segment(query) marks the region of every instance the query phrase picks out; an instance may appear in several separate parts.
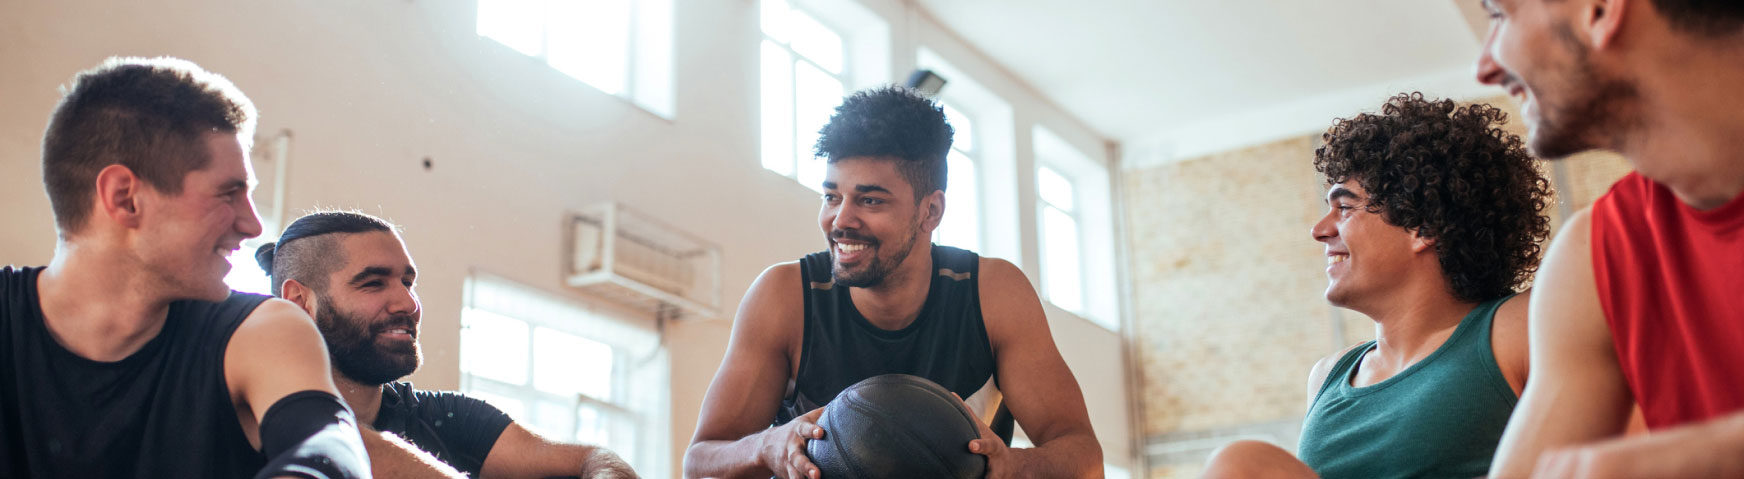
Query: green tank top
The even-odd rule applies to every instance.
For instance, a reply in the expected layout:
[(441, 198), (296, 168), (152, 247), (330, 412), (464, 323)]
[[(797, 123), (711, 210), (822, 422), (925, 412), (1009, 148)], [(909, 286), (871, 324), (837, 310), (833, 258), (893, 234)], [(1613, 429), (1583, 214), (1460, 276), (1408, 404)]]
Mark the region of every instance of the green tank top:
[(1517, 398), (1498, 367), (1491, 346), (1491, 327), (1496, 309), (1511, 296), (1482, 303), (1464, 317), (1451, 336), (1434, 353), (1392, 377), (1367, 387), (1352, 387), (1351, 382), (1361, 358), (1376, 346), (1373, 340), (1355, 348), (1340, 358), (1324, 382), (1306, 416), (1298, 451), (1299, 457), (1323, 478), (1379, 478), (1474, 477), (1485, 476)]

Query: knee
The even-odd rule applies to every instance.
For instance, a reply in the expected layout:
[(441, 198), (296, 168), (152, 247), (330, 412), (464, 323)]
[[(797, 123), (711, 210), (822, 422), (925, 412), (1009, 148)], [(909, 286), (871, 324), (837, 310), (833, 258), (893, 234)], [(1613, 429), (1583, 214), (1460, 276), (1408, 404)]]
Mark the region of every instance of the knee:
[(1241, 440), (1225, 445), (1212, 453), (1201, 477), (1205, 479), (1243, 478), (1248, 479), (1293, 478), (1310, 478), (1315, 476), (1312, 470), (1289, 452), (1268, 442), (1253, 440)]

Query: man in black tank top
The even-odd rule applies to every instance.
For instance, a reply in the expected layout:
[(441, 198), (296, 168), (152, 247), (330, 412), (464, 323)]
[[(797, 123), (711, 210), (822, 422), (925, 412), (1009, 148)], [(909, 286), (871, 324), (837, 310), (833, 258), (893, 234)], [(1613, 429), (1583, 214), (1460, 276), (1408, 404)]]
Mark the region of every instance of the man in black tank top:
[(1237, 442), (1214, 454), (1204, 475), (1209, 478), (1243, 477), (1408, 478), (1485, 476), (1528, 373), (1526, 327), (1527, 295), (1518, 293), (1536, 268), (1542, 241), (1548, 236), (1549, 184), (1517, 137), (1503, 130), (1506, 113), (1487, 105), (1428, 99), (1416, 93), (1393, 96), (1376, 112), (1336, 121), (1316, 151), (1315, 166), (1325, 179), (1327, 212), (1309, 231), (1326, 248), (1327, 302), (1373, 319), (1376, 339), (1330, 354), (1312, 366), (1307, 388), (1307, 413), (1296, 455), (1257, 440)]
[(222, 280), (230, 266), (225, 256), (261, 231), (249, 194), (252, 178), (245, 155), (254, 124), (254, 106), (227, 80), (183, 60), (117, 58), (76, 76), (50, 119), (43, 143), (44, 180), (60, 237), (54, 257), (45, 268), (0, 268), (0, 477), (159, 478), (320, 477), (370, 477), (355, 418), (335, 394), (320, 336), (307, 316), (289, 302), (230, 291)]
[(415, 290), (417, 270), (395, 227), (381, 218), (355, 212), (330, 211), (309, 214), (293, 222), (276, 243), (265, 244), (255, 252), (260, 266), (272, 276), (274, 294), (295, 303), (313, 316), (326, 341), (332, 361), (335, 382), (361, 422), (428, 453), (423, 463), (374, 462), (373, 469), (381, 477), (438, 477), (445, 475), (504, 478), (581, 477), (591, 479), (631, 479), (637, 476), (615, 453), (600, 447), (556, 442), (537, 436), (488, 403), (456, 393), (414, 389), (410, 382), (398, 382), (421, 366), (421, 350), (418, 339), (422, 305)]
[[(822, 132), (816, 151), (828, 161), (819, 221), (829, 250), (768, 268), (751, 286), (739, 308), (727, 354), (708, 391), (685, 463), (685, 477), (747, 477), (818, 478), (818, 470), (804, 455), (805, 441), (826, 434), (815, 422), (823, 409), (844, 387), (878, 374), (903, 373), (926, 377), (980, 406), (981, 438), (964, 446), (988, 457), (988, 478), (1008, 477), (1021, 473), (1042, 477), (1097, 477), (1102, 473), (1101, 451), (1092, 431), (1081, 392), (1053, 342), (1038, 297), (1023, 273), (1010, 263), (928, 243), (944, 214), (945, 160), (953, 134), (938, 105), (908, 90), (893, 87), (859, 92), (845, 100)], [(989, 407), (1000, 401), (1037, 447), (1010, 449), (987, 424)]]

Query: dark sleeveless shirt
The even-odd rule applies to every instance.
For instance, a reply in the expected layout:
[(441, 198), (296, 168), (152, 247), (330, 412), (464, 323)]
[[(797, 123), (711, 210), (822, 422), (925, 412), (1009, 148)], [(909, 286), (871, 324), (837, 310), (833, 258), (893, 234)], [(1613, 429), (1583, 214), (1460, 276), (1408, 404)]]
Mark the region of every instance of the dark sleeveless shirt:
[(811, 254), (800, 260), (804, 291), (804, 328), (799, 368), (792, 389), (784, 398), (774, 423), (778, 426), (831, 401), (843, 389), (866, 378), (884, 374), (901, 373), (927, 378), (967, 399), (989, 384), (997, 366), (982, 319), (978, 287), (979, 256), (973, 252), (935, 244), (931, 249), (934, 269), (925, 303), (914, 322), (899, 330), (884, 330), (870, 323), (854, 306), (848, 288), (835, 286), (831, 277), (832, 259), (830, 251)]
[(1498, 443), (1518, 399), (1495, 361), (1491, 340), (1492, 323), (1497, 310), (1510, 296), (1483, 302), (1466, 315), (1446, 341), (1427, 357), (1386, 380), (1361, 388), (1350, 385), (1363, 356), (1375, 348), (1372, 340), (1343, 355), (1330, 372), (1307, 415), (1299, 445), (1299, 457), (1323, 478), (1468, 478), (1486, 475)]
[[(162, 331), (134, 354), (115, 362), (95, 362), (70, 352), (53, 339), (45, 325), (35, 284), (42, 268), (0, 268), (0, 477), (73, 478), (241, 478), (253, 476), (265, 463), (263, 455), (251, 446), (238, 420), (225, 379), (223, 359), (228, 341), (238, 325), (267, 297), (237, 292), (221, 303), (182, 301), (172, 303)], [(102, 293), (93, 293), (91, 300), (104, 300)]]
[(507, 414), (482, 400), (449, 391), (415, 390), (410, 382), (392, 382), (383, 387), (383, 399), (373, 426), (379, 431), (392, 433), (470, 477), (478, 477), (490, 452), (501, 435), (513, 421)]

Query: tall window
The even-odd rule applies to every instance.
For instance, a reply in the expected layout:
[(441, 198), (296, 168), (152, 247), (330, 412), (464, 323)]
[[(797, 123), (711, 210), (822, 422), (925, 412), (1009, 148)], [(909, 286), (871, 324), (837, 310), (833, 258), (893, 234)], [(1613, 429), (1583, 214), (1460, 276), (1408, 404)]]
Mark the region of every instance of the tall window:
[(1084, 308), (1083, 295), (1080, 218), (1074, 184), (1067, 178), (1050, 166), (1038, 166), (1037, 171), (1037, 192), (1040, 199), (1039, 224), (1041, 240), (1043, 287), (1047, 299), (1060, 308), (1082, 314)]
[(761, 134), (762, 164), (765, 168), (796, 180), (821, 193), (825, 167), (822, 161), (814, 161), (812, 152), (819, 133), (844, 96), (848, 75), (843, 36), (805, 11), (794, 8), (785, 0), (761, 0), (760, 11), (763, 39), (761, 46)]
[(974, 126), (969, 117), (946, 102), (940, 102), (947, 120), (954, 129), (952, 148), (947, 157), (946, 215), (934, 235), (934, 242), (971, 250), (981, 250), (981, 216), (978, 185), (979, 181), (975, 159), (977, 155)]
[(669, 118), (672, 114), (671, 70), (672, 46), (672, 0), (478, 0), (477, 34), (492, 39), (521, 53), (539, 59), (554, 69), (607, 93), (625, 98), (658, 115)]
[(604, 446), (623, 456), (635, 469), (648, 477), (661, 477), (668, 468), (668, 358), (653, 330), (600, 315), (568, 302), (493, 277), (477, 275), (468, 282), (467, 306), (462, 312), (461, 349), (461, 391), (500, 408), (525, 427), (549, 438)]

